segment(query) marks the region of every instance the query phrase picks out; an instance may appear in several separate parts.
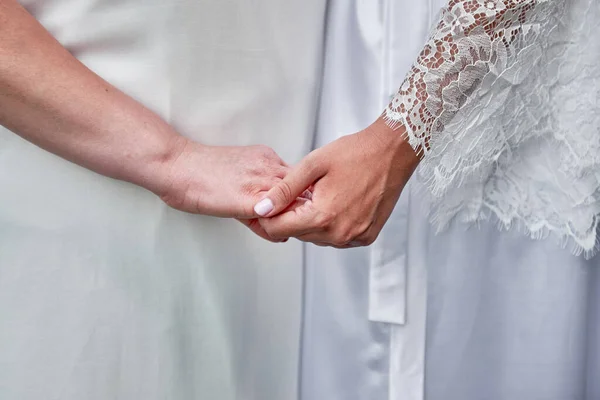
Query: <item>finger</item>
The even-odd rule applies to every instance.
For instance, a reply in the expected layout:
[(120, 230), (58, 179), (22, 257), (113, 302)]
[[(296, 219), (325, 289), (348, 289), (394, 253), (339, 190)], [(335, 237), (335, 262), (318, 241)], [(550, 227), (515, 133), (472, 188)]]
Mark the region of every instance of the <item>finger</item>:
[(314, 156), (309, 155), (301, 161), (299, 165), (293, 169), (274, 187), (268, 192), (264, 199), (255, 205), (254, 210), (257, 216), (264, 217), (274, 216), (280, 213), (296, 200), (311, 185), (325, 174), (325, 169), (322, 163), (316, 161)]
[(267, 233), (262, 227), (257, 219), (238, 219), (238, 221), (245, 225), (252, 231), (260, 237), (266, 240), (274, 243), (278, 243), (287, 242), (288, 240), (287, 238), (283, 239), (275, 239), (270, 237)]
[(320, 220), (317, 216), (318, 214), (312, 205), (310, 200), (298, 201), (288, 208), (288, 210), (274, 217), (268, 218), (263, 218), (259, 219), (260, 224), (267, 234), (274, 239), (279, 239), (292, 237), (296, 237), (307, 234), (319, 229), (318, 221)]
[(312, 200), (313, 196), (313, 194), (311, 190), (307, 189), (300, 195), (300, 198), (308, 200)]

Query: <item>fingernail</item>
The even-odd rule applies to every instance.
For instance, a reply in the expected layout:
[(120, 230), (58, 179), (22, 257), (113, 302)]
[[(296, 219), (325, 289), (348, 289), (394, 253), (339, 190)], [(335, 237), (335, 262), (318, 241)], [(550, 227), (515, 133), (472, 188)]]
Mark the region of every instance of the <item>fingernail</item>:
[(263, 217), (269, 214), (274, 208), (273, 202), (270, 199), (266, 198), (255, 205), (254, 210), (258, 215)]
[(312, 196), (313, 196), (312, 192), (309, 190), (305, 190), (302, 195), (303, 198), (307, 199), (312, 200)]

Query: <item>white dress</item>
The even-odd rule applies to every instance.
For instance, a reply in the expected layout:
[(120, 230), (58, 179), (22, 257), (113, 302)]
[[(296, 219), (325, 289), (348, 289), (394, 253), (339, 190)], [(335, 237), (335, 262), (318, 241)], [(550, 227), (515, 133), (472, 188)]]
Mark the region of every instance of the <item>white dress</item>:
[[(302, 399), (368, 400), (498, 400), (563, 399), (594, 400), (600, 397), (600, 310), (600, 260), (592, 256), (596, 239), (597, 183), (600, 71), (595, 65), (600, 53), (595, 21), (600, 17), (599, 2), (576, 0), (561, 2), (569, 11), (550, 38), (563, 38), (563, 44), (546, 47), (544, 62), (533, 67), (534, 75), (515, 68), (503, 76), (513, 91), (502, 99), (482, 95), (504, 93), (497, 87), (465, 92), (471, 99), (479, 97), (488, 108), (462, 107), (471, 114), (455, 114), (430, 146), (422, 166), (406, 188), (387, 226), (373, 248), (345, 251), (308, 247), (303, 365)], [(326, 63), (318, 132), (318, 145), (363, 128), (381, 113), (409, 71), (447, 1), (380, 0), (373, 1), (332, 2), (328, 20)], [(447, 174), (458, 160), (481, 161), (481, 165), (468, 164), (456, 175)], [(489, 159), (468, 156), (467, 150), (488, 150)], [(471, 1), (477, 6), (502, 7), (503, 1)], [(576, 161), (556, 142), (569, 144), (579, 156)], [(502, 182), (502, 175), (512, 184), (497, 191), (486, 190)], [(525, 61), (540, 60), (540, 54), (530, 47)], [(538, 20), (525, 28), (534, 36), (541, 25)], [(423, 129), (409, 133), (417, 146)], [(510, 223), (527, 231), (497, 229)], [(515, 141), (497, 141), (499, 131)], [(548, 127), (561, 134), (548, 140)], [(452, 21), (460, 20), (461, 14), (440, 17)], [(494, 209), (490, 199), (497, 199), (502, 206)], [(444, 231), (435, 233), (449, 221)], [(540, 1), (542, 7), (554, 4)], [(505, 158), (508, 149), (513, 158)], [(569, 239), (559, 243), (556, 237)]]
[[(0, 128), (0, 398), (4, 400), (140, 400), (291, 400), (297, 397), (302, 297), (302, 245), (296, 241), (282, 246), (264, 242), (235, 221), (188, 215), (171, 210), (147, 191), (94, 174), (37, 148)], [(225, 0), (22, 0), (22, 4), (79, 59), (104, 78), (160, 114), (183, 134), (204, 143), (240, 145), (263, 143), (272, 146), (287, 162), (296, 162), (311, 149), (320, 76), (325, 0), (259, 0), (250, 2)]]

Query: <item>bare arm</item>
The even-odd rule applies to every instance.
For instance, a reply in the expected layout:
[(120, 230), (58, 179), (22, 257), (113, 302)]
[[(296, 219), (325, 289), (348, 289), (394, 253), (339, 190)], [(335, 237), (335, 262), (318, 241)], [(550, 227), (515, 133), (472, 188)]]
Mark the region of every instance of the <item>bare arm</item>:
[(2, 0), (0, 4), (0, 123), (29, 141), (66, 159), (104, 175), (128, 181), (158, 192), (163, 183), (156, 180), (157, 172), (180, 153), (186, 141), (156, 115), (102, 79), (87, 68), (58, 43), (36, 20), (14, 0)]
[(158, 116), (105, 81), (82, 64), (65, 49), (23, 8), (14, 0), (0, 0), (0, 124), (40, 147), (102, 175), (130, 182), (145, 188), (160, 196), (168, 205), (185, 212), (237, 218), (263, 238), (270, 239), (253, 217), (253, 206), (263, 195), (286, 175), (288, 168), (272, 149), (264, 146), (229, 147), (212, 147), (193, 142), (181, 136)]
[(162, 170), (181, 153), (186, 141), (155, 114), (112, 86), (88, 69), (59, 44), (33, 17), (14, 0), (0, 0), (0, 123), (29, 141), (66, 159), (104, 175), (134, 183), (158, 193), (163, 190)]

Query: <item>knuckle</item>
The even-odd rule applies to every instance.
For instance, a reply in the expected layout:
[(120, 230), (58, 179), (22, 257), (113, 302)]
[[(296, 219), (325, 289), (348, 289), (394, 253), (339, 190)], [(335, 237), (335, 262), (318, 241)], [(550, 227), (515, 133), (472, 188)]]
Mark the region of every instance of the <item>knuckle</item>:
[(340, 237), (341, 238), (336, 238), (333, 240), (332, 241), (333, 246), (339, 248), (344, 248), (349, 243), (346, 241)]
[(363, 246), (369, 246), (373, 244), (377, 239), (379, 235), (379, 232), (374, 232), (371, 229), (360, 237), (360, 241)]
[(357, 224), (356, 233), (356, 237), (360, 237), (364, 235), (367, 235), (373, 224), (373, 222), (371, 221), (361, 223)]
[(317, 215), (314, 219), (314, 221), (315, 227), (321, 230), (325, 230), (329, 229), (332, 225), (335, 218), (333, 214), (324, 212), (321, 212), (317, 214)]
[(369, 246), (376, 240), (377, 236), (373, 234), (372, 225), (373, 227), (373, 221), (366, 222), (358, 223), (352, 228), (352, 237), (350, 240), (353, 245), (360, 246)]
[(360, 244), (363, 246), (368, 246), (372, 245), (375, 241), (376, 238), (369, 235), (360, 240)]
[(334, 235), (330, 240), (331, 245), (334, 247), (339, 248), (344, 246), (344, 243), (342, 239), (336, 235)]
[(348, 244), (353, 241), (354, 237), (353, 233), (352, 232), (347, 230), (348, 229), (338, 229), (332, 236), (332, 241), (335, 246), (344, 246)]
[(371, 228), (371, 224), (368, 224), (366, 228), (364, 226), (346, 225), (337, 229), (333, 236), (334, 245), (339, 246), (364, 247), (369, 246), (374, 243), (378, 235)]

